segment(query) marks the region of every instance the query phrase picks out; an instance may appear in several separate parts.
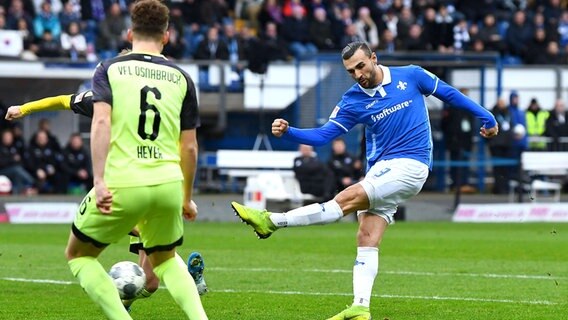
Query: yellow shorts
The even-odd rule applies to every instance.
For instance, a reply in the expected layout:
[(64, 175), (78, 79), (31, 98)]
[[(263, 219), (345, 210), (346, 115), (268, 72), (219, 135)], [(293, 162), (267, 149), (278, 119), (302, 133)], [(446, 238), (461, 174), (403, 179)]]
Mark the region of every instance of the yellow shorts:
[(80, 205), (73, 224), (72, 230), (76, 237), (85, 242), (90, 242), (99, 247), (103, 247), (111, 243), (116, 243), (136, 226), (140, 233), (140, 239), (145, 250), (149, 254), (155, 251), (166, 251), (182, 244), (183, 240), (183, 228), (182, 209), (183, 193), (181, 180), (171, 183), (149, 186), (110, 189), (113, 196), (112, 211), (111, 215), (104, 215), (97, 209), (94, 188), (87, 194)]

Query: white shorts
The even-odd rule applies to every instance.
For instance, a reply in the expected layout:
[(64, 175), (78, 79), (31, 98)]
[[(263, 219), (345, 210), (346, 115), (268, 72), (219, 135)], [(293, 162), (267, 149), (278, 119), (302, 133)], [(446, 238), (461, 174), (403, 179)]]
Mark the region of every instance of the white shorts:
[(394, 222), (393, 216), (397, 210), (398, 205), (402, 203), (411, 197), (419, 193), (429, 174), (429, 169), (427, 165), (414, 159), (402, 158), (386, 160), (375, 163), (367, 173), (365, 177), (360, 183), (366, 192), (370, 203), (369, 209), (359, 211), (358, 214), (365, 213), (375, 214), (383, 218), (390, 224)]

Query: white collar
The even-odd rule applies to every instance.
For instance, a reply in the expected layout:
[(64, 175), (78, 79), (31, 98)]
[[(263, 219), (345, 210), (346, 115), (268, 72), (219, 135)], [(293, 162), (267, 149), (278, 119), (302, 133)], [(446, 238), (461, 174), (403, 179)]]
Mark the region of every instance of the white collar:
[(359, 85), (361, 84), (358, 84), (361, 90), (365, 93), (371, 97), (374, 97), (377, 91), (378, 91), (384, 86), (391, 83), (391, 75), (390, 70), (387, 66), (379, 65), (379, 67), (383, 72), (383, 78), (382, 83), (377, 86), (374, 88), (364, 88)]

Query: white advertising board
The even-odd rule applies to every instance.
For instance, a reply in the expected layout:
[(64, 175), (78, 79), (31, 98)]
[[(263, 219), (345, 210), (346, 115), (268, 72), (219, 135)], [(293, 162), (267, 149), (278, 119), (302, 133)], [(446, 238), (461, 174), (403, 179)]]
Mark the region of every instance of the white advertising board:
[(504, 203), (502, 204), (460, 204), (455, 211), (452, 220), (455, 222), (568, 222), (568, 203)]
[(69, 223), (73, 222), (75, 214), (78, 208), (78, 203), (61, 202), (59, 203), (6, 203), (5, 206), (9, 219), (10, 223), (20, 224), (29, 223)]

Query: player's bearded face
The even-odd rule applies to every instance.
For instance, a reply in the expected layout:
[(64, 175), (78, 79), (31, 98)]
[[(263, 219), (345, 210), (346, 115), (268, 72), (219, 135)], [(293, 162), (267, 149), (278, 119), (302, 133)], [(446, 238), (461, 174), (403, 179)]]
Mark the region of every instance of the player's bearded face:
[(376, 56), (374, 53), (368, 58), (363, 50), (358, 50), (350, 59), (344, 60), (344, 65), (352, 77), (361, 87), (366, 88), (372, 88), (376, 87), (379, 83), (379, 79), (377, 77), (377, 65)]

